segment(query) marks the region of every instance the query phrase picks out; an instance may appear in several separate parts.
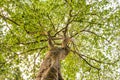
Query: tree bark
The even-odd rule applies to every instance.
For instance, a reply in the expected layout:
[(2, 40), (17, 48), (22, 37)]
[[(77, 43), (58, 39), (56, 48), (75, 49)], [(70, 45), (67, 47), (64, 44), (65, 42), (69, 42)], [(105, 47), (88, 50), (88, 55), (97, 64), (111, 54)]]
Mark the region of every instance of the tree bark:
[(53, 48), (47, 53), (45, 58), (42, 63), (40, 67), (40, 69), (37, 77), (36, 80), (64, 80), (62, 77), (60, 70), (60, 61), (64, 59), (68, 54), (69, 52), (69, 48), (67, 47), (63, 47), (59, 48)]

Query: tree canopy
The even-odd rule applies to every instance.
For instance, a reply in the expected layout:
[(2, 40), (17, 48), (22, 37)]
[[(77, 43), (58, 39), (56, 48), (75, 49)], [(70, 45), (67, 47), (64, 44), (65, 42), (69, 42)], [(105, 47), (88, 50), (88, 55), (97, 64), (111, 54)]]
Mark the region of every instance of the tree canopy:
[(71, 51), (65, 60), (61, 62), (62, 71), (62, 75), (63, 75), (65, 80), (119, 80), (120, 78), (120, 41), (120, 3), (116, 0), (79, 0), (0, 0), (0, 80), (34, 80), (36, 75), (38, 71), (43, 58), (44, 58), (45, 54), (48, 50), (47, 43), (47, 36), (44, 34), (49, 31), (50, 31), (56, 45), (58, 47), (61, 41), (62, 33), (66, 28), (66, 34), (73, 39), (73, 42), (69, 44)]

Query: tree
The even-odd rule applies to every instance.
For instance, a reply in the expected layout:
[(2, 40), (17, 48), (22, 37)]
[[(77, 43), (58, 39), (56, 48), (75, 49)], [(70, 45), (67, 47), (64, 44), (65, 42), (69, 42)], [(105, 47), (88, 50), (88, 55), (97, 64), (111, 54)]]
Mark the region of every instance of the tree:
[(120, 63), (119, 59), (120, 57), (119, 52), (120, 54), (120, 35), (119, 37), (120, 31), (120, 7), (118, 1), (98, 0), (61, 0), (2, 0), (0, 3), (0, 60), (0, 79), (5, 80), (30, 80), (35, 79), (36, 75), (39, 70), (40, 64), (45, 55), (48, 50), (47, 43), (48, 39), (48, 35), (45, 33), (50, 31), (53, 41), (55, 45), (59, 47), (64, 36), (68, 36), (74, 40), (69, 44), (70, 52), (66, 58), (61, 63), (61, 71), (63, 76), (65, 80), (102, 80), (120, 80), (120, 69), (119, 67)]

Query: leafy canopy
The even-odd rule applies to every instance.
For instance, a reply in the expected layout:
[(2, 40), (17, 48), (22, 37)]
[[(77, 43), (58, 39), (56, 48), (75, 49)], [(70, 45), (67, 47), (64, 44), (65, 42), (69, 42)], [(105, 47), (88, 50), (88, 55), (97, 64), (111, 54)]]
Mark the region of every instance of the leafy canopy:
[[(33, 80), (39, 69), (41, 61), (48, 50), (47, 45), (47, 37), (44, 33), (51, 30), (51, 35), (57, 38), (62, 34), (62, 30), (67, 26), (68, 27), (67, 31), (67, 35), (73, 37), (73, 43), (70, 43), (70, 47), (71, 51), (67, 58), (61, 62), (62, 71), (63, 77), (64, 75), (65, 80), (102, 80), (120, 80), (120, 60), (119, 62), (120, 54), (119, 56), (120, 50), (120, 7), (117, 1), (112, 2), (107, 0), (0, 0), (0, 80)], [(58, 44), (61, 40), (56, 41)]]

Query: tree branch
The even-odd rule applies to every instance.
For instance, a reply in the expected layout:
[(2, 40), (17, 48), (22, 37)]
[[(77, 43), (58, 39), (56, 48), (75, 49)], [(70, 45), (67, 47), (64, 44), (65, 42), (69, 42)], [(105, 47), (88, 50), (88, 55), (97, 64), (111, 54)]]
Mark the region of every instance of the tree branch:
[(80, 54), (80, 55), (87, 58), (96, 62), (106, 64), (111, 65), (117, 62), (118, 60), (115, 61), (111, 63), (109, 62), (107, 63), (93, 58), (87, 56), (83, 54), (78, 53)]
[[(69, 24), (73, 21), (74, 21), (74, 18), (78, 15), (80, 11), (79, 11), (74, 15), (72, 15), (72, 9), (70, 9), (69, 13), (69, 17), (70, 17), (67, 22), (65, 27), (64, 27), (58, 31), (54, 34), (54, 37), (58, 34), (64, 30), (64, 34), (65, 36), (68, 29)], [(71, 18), (72, 18), (72, 19), (71, 20)]]
[(20, 40), (16, 34), (15, 35), (15, 31), (14, 33), (11, 28), (10, 28), (8, 24), (6, 24), (7, 27), (12, 35), (17, 38), (17, 41), (20, 42)]
[(21, 25), (19, 24), (13, 20), (0, 14), (1, 17), (6, 20), (6, 19), (15, 24), (19, 26)]
[(87, 25), (84, 29), (78, 32), (77, 32), (73, 35), (70, 37), (72, 38), (79, 34), (79, 32), (84, 32), (82, 31), (86, 30), (87, 26), (88, 27)]
[(28, 45), (31, 44), (40, 43), (37, 41), (33, 41), (29, 42), (21, 42), (16, 44)]
[(47, 16), (51, 23), (54, 31), (56, 31), (55, 26), (50, 17), (49, 14)]
[(0, 68), (2, 68), (5, 64), (7, 62), (0, 62)]
[[(96, 62), (99, 63), (105, 64), (112, 65), (118, 62), (119, 60), (119, 58), (116, 60), (112, 62), (106, 62), (102, 61), (89, 57), (86, 55), (79, 53), (80, 56), (81, 54), (81, 56), (91, 60)], [(76, 50), (77, 49), (75, 44), (73, 42), (73, 46)], [(75, 52), (76, 52), (76, 51), (75, 50)], [(78, 53), (78, 52), (77, 51), (77, 53)]]
[(99, 35), (94, 32), (90, 31), (91, 30), (86, 30), (86, 28), (82, 30), (81, 31), (77, 32), (72, 36), (71, 37), (71, 38), (74, 37), (79, 34), (79, 32), (87, 32), (93, 34), (98, 37), (100, 37), (104, 39), (108, 42), (110, 43), (110, 41), (106, 39), (106, 38)]
[(110, 43), (110, 41), (103, 37), (97, 34), (96, 33), (89, 30), (84, 30), (81, 32), (87, 32), (95, 35), (104, 39), (108, 42)]
[(74, 54), (75, 53), (88, 64), (89, 66), (98, 70), (100, 70), (100, 68), (98, 68), (90, 64), (85, 58), (81, 56), (78, 52), (71, 50)]
[(48, 46), (44, 46), (44, 47), (31, 49), (20, 53), (20, 54), (27, 53), (32, 51), (39, 50), (37, 49), (42, 50), (44, 49)]
[(53, 37), (56, 37), (56, 35), (63, 31), (65, 28), (65, 27), (61, 29), (55, 33)]
[(70, 24), (73, 20), (74, 19), (71, 20), (72, 15), (71, 11), (72, 13), (72, 7), (69, 11), (69, 17), (65, 26), (63, 33), (63, 34), (65, 38), (68, 30), (68, 28)]

